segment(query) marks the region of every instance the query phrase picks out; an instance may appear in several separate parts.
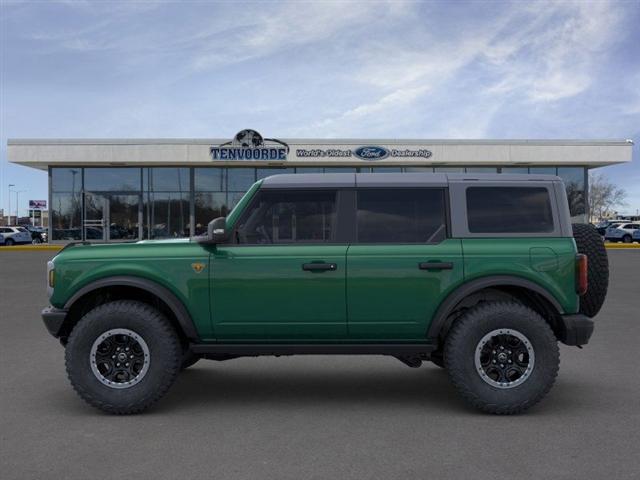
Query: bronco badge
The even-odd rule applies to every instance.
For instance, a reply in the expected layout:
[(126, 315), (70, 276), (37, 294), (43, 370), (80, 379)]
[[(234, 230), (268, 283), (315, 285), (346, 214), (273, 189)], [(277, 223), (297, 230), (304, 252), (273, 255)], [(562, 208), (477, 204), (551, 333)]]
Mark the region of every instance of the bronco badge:
[(200, 273), (204, 270), (205, 266), (205, 264), (197, 262), (196, 263), (192, 263), (191, 266), (196, 273)]

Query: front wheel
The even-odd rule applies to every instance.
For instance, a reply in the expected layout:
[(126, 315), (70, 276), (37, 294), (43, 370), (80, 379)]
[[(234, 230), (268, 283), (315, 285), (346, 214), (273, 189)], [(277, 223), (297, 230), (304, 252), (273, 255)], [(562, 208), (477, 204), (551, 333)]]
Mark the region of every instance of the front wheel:
[(6, 239), (5, 244), (7, 246), (13, 246), (15, 242), (13, 241), (15, 240), (8, 238), (10, 239)]
[(151, 406), (167, 392), (181, 369), (182, 351), (178, 336), (170, 323), (163, 314), (151, 306), (141, 302), (129, 300), (122, 300), (103, 304), (88, 312), (74, 327), (68, 340), (65, 353), (67, 373), (74, 390), (89, 404), (108, 413), (121, 414), (139, 413)]
[(559, 351), (556, 338), (546, 321), (538, 314), (524, 305), (514, 302), (490, 302), (472, 308), (454, 324), (446, 339), (444, 359), (451, 381), (467, 402), (485, 412), (497, 414), (515, 414), (523, 412), (541, 400), (553, 386), (559, 367)]
[(632, 237), (629, 235), (625, 235), (623, 238), (623, 243), (631, 243), (632, 241)]

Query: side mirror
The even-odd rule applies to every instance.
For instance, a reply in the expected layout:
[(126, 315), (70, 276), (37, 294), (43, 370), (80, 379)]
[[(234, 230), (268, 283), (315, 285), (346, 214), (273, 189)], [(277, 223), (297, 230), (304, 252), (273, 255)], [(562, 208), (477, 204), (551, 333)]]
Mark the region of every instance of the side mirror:
[(219, 217), (208, 223), (207, 239), (209, 243), (217, 244), (226, 242), (227, 238), (226, 221), (226, 217)]

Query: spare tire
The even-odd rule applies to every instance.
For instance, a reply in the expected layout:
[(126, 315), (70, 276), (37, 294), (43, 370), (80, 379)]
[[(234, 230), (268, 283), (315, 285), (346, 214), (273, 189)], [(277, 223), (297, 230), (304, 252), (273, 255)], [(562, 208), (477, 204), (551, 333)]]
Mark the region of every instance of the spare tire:
[(573, 224), (572, 226), (574, 239), (576, 243), (578, 252), (584, 254), (588, 257), (588, 288), (586, 293), (580, 297), (580, 312), (590, 317), (594, 317), (600, 310), (605, 300), (608, 288), (609, 278), (609, 266), (607, 253), (602, 238), (594, 226), (587, 224)]

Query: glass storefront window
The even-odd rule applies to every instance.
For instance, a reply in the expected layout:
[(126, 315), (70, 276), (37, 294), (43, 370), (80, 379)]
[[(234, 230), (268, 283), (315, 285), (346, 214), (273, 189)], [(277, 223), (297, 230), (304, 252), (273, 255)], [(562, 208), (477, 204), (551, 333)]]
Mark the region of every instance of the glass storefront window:
[(354, 173), (358, 170), (357, 169), (356, 167), (325, 167), (324, 169), (324, 173)]
[(585, 169), (581, 167), (558, 167), (557, 171), (557, 175), (562, 178), (566, 189), (572, 221), (577, 222), (582, 222), (586, 221), (585, 215), (586, 213), (585, 188)]
[(210, 167), (206, 168), (194, 168), (194, 189), (197, 191), (226, 191), (226, 170), (228, 169), (215, 167)]
[(143, 187), (146, 191), (153, 192), (170, 192), (174, 191), (181, 192), (189, 192), (190, 188), (190, 173), (188, 168), (145, 168), (143, 171)]
[(230, 209), (226, 203), (226, 192), (196, 192), (194, 196), (195, 224), (195, 235), (201, 235), (206, 233), (208, 223), (212, 220), (221, 216), (225, 216)]
[(556, 175), (556, 168), (554, 167), (530, 167), (529, 169), (529, 173), (532, 174)]
[(296, 173), (323, 173), (323, 168), (321, 167), (296, 167), (295, 170)]
[(403, 169), (405, 173), (421, 172), (426, 173), (433, 173), (434, 171), (433, 167), (406, 167)]
[(466, 167), (466, 173), (497, 173), (497, 168), (495, 167)]
[(254, 168), (227, 168), (227, 191), (245, 191), (249, 189), (252, 184), (256, 181)]
[[(400, 167), (373, 167), (370, 169), (371, 173), (398, 173), (402, 172), (402, 168)], [(361, 168), (360, 171), (364, 173), (369, 171), (369, 169), (367, 168)]]
[(144, 205), (145, 219), (144, 225), (145, 225), (144, 237), (152, 239), (187, 237), (190, 233), (190, 206), (189, 193), (171, 192), (163, 192), (159, 193), (149, 193), (148, 198)]
[(116, 168), (108, 167), (106, 168), (84, 168), (84, 190), (97, 192), (102, 191), (140, 191), (141, 185), (141, 168)]
[(283, 174), (292, 174), (296, 171), (292, 168), (257, 168), (256, 171), (256, 176), (257, 180), (268, 177), (269, 176)]
[(530, 173), (528, 167), (503, 167), (500, 169), (501, 173), (512, 174), (526, 174)]
[(437, 173), (464, 173), (464, 167), (435, 167), (434, 170)]
[(53, 192), (80, 192), (82, 189), (82, 168), (51, 168), (51, 186)]
[(50, 211), (51, 219), (52, 240), (81, 240), (82, 235), (81, 226), (81, 195), (78, 193), (74, 194), (70, 193), (51, 193), (51, 200)]

